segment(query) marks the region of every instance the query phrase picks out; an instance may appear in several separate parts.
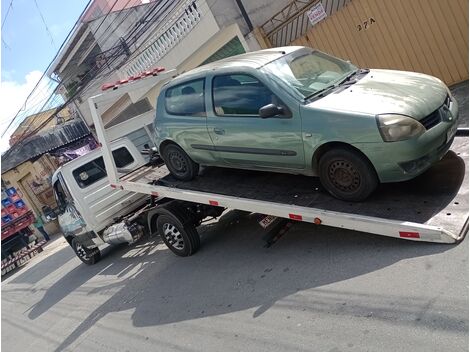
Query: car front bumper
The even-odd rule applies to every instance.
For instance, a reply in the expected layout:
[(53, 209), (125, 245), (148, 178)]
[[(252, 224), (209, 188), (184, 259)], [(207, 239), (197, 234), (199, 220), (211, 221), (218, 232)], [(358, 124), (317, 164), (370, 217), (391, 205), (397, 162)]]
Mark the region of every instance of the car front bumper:
[(458, 121), (458, 104), (453, 98), (448, 110), (448, 115), (437, 125), (431, 128), (419, 137), (404, 141), (396, 142), (370, 143), (359, 143), (354, 145), (366, 155), (375, 167), (379, 179), (381, 183), (406, 181), (412, 179), (425, 171), (444, 156), (450, 148), (457, 131)]

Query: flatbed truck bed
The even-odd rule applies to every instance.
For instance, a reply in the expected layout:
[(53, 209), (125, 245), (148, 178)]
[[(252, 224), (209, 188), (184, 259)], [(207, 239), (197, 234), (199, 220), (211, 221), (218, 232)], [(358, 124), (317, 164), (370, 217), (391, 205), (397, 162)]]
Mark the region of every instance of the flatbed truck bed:
[[(195, 228), (205, 216), (217, 215), (222, 208), (234, 209), (267, 215), (273, 218), (281, 218), (323, 225), (409, 240), (442, 243), (457, 243), (468, 233), (468, 128), (457, 134), (450, 149), (443, 159), (419, 177), (407, 182), (383, 184), (365, 202), (351, 203), (336, 199), (323, 190), (317, 178), (294, 175), (209, 167), (201, 169), (199, 176), (192, 181), (182, 182), (172, 177), (164, 164), (156, 165), (147, 165), (123, 176), (119, 175), (111, 153), (110, 144), (100, 114), (98, 105), (110, 98), (141, 87), (150, 86), (173, 75), (172, 71), (137, 80), (130, 85), (116, 83), (108, 92), (89, 98), (89, 104), (98, 137), (101, 143), (108, 179), (112, 188), (145, 194), (161, 200), (175, 200), (160, 205), (149, 216), (150, 232), (153, 222), (171, 250), (180, 255), (192, 255), (199, 246), (199, 237)], [(192, 227), (185, 232), (187, 248), (179, 252), (174, 247), (182, 240), (178, 229), (183, 229), (188, 223)], [(163, 216), (164, 220), (158, 225), (158, 218)]]
[(382, 184), (367, 201), (358, 203), (347, 202), (336, 199), (323, 190), (318, 179), (305, 176), (212, 167), (203, 168), (196, 179), (186, 182), (180, 181), (171, 176), (165, 165), (153, 166), (148, 165), (122, 177), (116, 186), (130, 191), (147, 193), (151, 195), (207, 204), (283, 217), (293, 220), (304, 221), (413, 240), (453, 243), (462, 239), (468, 230), (468, 136), (456, 137), (450, 150), (443, 159), (422, 175), (408, 182)]

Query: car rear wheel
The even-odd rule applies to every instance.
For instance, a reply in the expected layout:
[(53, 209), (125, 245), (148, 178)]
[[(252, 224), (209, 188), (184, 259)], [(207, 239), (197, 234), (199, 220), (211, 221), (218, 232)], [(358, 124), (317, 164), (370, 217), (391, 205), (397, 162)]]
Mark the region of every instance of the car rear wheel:
[(169, 170), (173, 176), (180, 180), (184, 181), (188, 181), (196, 177), (198, 173), (199, 169), (199, 165), (192, 160), (186, 153), (182, 148), (174, 144), (170, 144), (165, 147), (163, 151), (162, 156)]
[(327, 151), (320, 159), (319, 164), (319, 174), (321, 183), (326, 189), (330, 193), (336, 198), (347, 201), (364, 201), (377, 187), (379, 182), (375, 171), (369, 161), (355, 151), (343, 148), (338, 148)]

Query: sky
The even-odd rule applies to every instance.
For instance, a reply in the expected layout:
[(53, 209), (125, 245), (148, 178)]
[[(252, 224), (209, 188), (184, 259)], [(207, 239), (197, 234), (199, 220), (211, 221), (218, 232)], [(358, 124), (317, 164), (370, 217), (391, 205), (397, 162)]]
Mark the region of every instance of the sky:
[[(64, 1), (52, 0), (1, 0), (1, 58), (0, 89), (0, 136), (10, 121), (17, 113), (51, 61), (88, 2), (88, 0), (68, 0)], [(41, 82), (40, 89), (30, 100), (28, 106), (38, 107), (51, 92), (50, 86), (46, 80)], [(10, 128), (9, 132), (2, 137), (0, 144), (0, 152), (4, 152), (8, 147), (9, 136), (15, 128)]]

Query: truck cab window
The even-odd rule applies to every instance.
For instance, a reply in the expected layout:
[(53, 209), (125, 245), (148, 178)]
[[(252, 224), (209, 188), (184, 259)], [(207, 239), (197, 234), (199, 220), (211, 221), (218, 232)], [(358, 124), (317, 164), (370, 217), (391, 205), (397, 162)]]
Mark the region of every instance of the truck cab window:
[[(73, 176), (80, 188), (85, 188), (93, 184), (107, 176), (103, 158), (99, 157), (79, 167), (72, 172)], [(115, 163), (117, 168), (123, 168), (133, 163), (134, 159), (128, 149), (123, 147), (117, 149), (112, 152)]]

